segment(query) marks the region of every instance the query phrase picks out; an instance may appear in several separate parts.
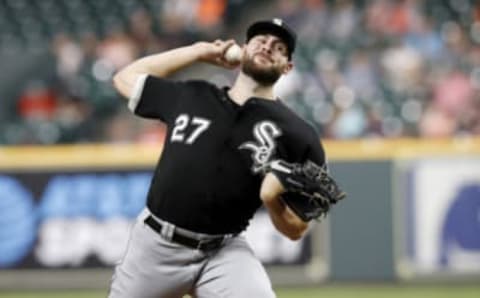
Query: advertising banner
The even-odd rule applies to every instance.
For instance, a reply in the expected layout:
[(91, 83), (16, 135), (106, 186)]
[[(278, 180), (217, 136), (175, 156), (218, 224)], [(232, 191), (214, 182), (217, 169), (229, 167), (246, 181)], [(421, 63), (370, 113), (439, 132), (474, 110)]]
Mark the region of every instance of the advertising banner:
[(151, 176), (148, 170), (118, 170), (114, 172), (100, 171), (66, 172), (46, 171), (38, 171), (31, 173), (1, 173), (0, 178), (0, 222), (0, 268), (30, 268), (53, 267), (57, 268), (106, 266), (114, 264), (122, 255), (127, 240), (129, 227), (132, 221), (144, 206), (146, 193)]
[[(135, 218), (145, 206), (146, 193), (151, 179), (151, 171), (146, 169), (118, 169), (114, 171), (85, 170), (72, 172), (44, 171), (9, 173), (0, 173), (0, 268), (89, 268), (111, 266), (121, 258), (127, 242), (129, 228)], [(261, 260), (266, 264), (305, 264), (310, 258), (309, 238), (298, 242), (290, 241), (276, 232), (266, 212), (261, 210), (252, 221), (252, 226), (245, 235)]]
[(480, 275), (480, 158), (451, 158), (435, 158), (413, 161), (404, 166), (403, 177), (404, 194), (400, 196), (397, 205), (401, 211), (398, 217), (399, 233), (401, 241), (399, 271), (400, 275), (407, 278), (417, 276), (433, 277), (438, 276), (445, 276)]

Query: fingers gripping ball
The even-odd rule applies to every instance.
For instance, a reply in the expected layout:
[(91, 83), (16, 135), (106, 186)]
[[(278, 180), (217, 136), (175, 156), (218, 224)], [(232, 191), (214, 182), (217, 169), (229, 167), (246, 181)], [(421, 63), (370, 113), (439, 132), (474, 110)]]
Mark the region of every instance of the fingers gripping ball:
[(241, 61), (242, 57), (242, 51), (241, 47), (236, 44), (233, 44), (233, 45), (229, 47), (225, 53), (225, 60), (231, 63), (233, 63)]
[(301, 164), (297, 163), (289, 163), (282, 160), (275, 160), (270, 163), (268, 171), (275, 175), (285, 189), (285, 193), (282, 196), (283, 201), (304, 221), (309, 221), (313, 219), (318, 219), (328, 213), (332, 205), (345, 198), (346, 194), (340, 188), (332, 177), (328, 173), (325, 169), (310, 161)]

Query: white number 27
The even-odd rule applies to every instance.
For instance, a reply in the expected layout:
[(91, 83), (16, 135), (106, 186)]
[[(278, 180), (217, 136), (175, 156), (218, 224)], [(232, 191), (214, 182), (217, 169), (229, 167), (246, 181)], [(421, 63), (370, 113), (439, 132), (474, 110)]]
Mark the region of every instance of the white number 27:
[[(193, 116), (190, 122), (190, 116), (186, 114), (181, 114), (176, 118), (175, 122), (175, 126), (172, 132), (171, 138), (171, 142), (184, 142), (184, 139), (186, 144), (192, 144), (200, 135), (203, 132), (209, 127), (211, 121), (207, 119), (199, 117)], [(186, 138), (184, 130), (190, 125), (196, 126), (190, 135)]]

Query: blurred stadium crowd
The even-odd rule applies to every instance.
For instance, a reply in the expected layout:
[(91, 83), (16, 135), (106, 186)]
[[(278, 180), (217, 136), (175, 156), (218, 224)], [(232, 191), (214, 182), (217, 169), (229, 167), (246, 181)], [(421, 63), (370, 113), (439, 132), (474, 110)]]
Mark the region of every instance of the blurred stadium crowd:
[[(235, 28), (242, 28), (252, 20), (249, 13), (261, 6), (264, 18), (283, 17), (299, 33), (299, 43), (294, 59), (296, 69), (278, 84), (277, 93), (302, 116), (316, 125), (324, 138), (343, 139), (370, 137), (447, 137), (480, 134), (480, 1), (470, 0), (283, 0), (277, 1), (227, 0), (0, 0), (0, 61), (22, 59), (20, 53), (51, 61), (52, 68), (45, 66), (38, 76), (21, 80), (12, 96), (1, 95), (0, 130), (0, 145), (102, 142), (160, 142), (164, 134), (164, 127), (155, 122), (140, 120), (130, 115), (111, 86), (111, 76), (117, 69), (139, 57), (196, 41), (231, 37)], [(223, 79), (228, 80), (232, 73), (222, 73)]]

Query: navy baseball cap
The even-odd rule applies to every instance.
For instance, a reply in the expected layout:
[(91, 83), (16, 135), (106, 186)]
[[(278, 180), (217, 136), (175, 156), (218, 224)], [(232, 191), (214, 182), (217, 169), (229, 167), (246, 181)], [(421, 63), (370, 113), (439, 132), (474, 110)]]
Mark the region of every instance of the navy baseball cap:
[(271, 20), (264, 20), (253, 23), (247, 30), (247, 42), (253, 37), (260, 34), (271, 34), (276, 36), (283, 40), (287, 46), (288, 52), (288, 57), (290, 61), (294, 51), (296, 43), (296, 33), (282, 20), (278, 18), (275, 18)]

